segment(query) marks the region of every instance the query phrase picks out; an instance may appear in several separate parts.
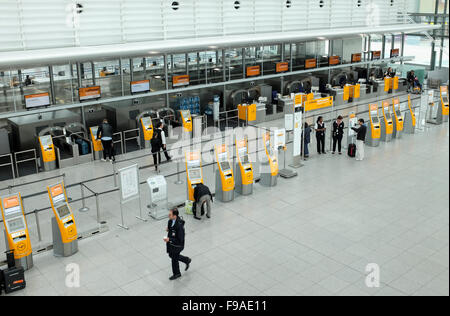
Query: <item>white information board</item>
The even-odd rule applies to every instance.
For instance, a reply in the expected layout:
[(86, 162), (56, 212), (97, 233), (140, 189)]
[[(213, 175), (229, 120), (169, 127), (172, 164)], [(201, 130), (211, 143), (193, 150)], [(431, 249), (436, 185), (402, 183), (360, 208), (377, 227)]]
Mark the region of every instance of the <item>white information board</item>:
[(120, 185), (119, 183), (121, 198), (121, 203), (125, 203), (134, 199), (139, 198), (139, 181), (138, 166), (137, 164), (118, 170), (119, 175), (119, 179)]
[(302, 133), (302, 112), (299, 111), (294, 114), (294, 130), (293, 151), (293, 155), (294, 157), (299, 156), (301, 155), (301, 151)]

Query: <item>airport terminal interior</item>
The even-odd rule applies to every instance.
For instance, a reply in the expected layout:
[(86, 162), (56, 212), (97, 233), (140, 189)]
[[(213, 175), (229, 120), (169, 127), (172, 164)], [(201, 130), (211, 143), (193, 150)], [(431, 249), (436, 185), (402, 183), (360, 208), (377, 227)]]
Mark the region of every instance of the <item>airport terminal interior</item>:
[(449, 296), (449, 32), (449, 0), (75, 0), (0, 0), (0, 296), (243, 296), (247, 297), (300, 296)]

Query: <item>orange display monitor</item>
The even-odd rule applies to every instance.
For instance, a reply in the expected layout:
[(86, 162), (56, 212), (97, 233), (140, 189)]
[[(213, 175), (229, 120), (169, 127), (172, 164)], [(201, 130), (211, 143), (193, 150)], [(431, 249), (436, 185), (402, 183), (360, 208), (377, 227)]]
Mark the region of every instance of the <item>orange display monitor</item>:
[(9, 249), (14, 251), (14, 258), (17, 260), (28, 256), (32, 254), (32, 249), (26, 220), (23, 208), (22, 199), (20, 194), (16, 194), (0, 199), (0, 207), (4, 225), (7, 245)]
[(280, 62), (276, 64), (276, 71), (277, 73), (286, 72), (289, 70), (289, 63), (287, 62)]
[(362, 58), (362, 54), (360, 53), (354, 53), (356, 54), (352, 54), (351, 57), (351, 61), (352, 63), (356, 63), (361, 62)]
[(94, 99), (99, 99), (101, 96), (101, 87), (99, 86), (91, 86), (93, 87), (89, 87), (79, 88), (79, 99), (80, 101), (84, 101)]
[(330, 67), (332, 65), (336, 65), (340, 64), (340, 56), (333, 56), (329, 57), (329, 63)]
[(246, 69), (246, 73), (247, 77), (258, 76), (260, 75), (261, 71), (261, 67), (259, 66), (248, 66)]
[(48, 106), (50, 105), (50, 96), (48, 92), (44, 93), (26, 95), (24, 98), (25, 98), (25, 106), (27, 109), (39, 107)]
[(180, 75), (176, 76), (173, 76), (172, 79), (172, 83), (173, 87), (175, 87), (186, 86), (190, 84), (190, 76), (188, 75)]
[(306, 59), (305, 62), (305, 69), (309, 69), (316, 68), (317, 66), (317, 61), (314, 57), (313, 59)]

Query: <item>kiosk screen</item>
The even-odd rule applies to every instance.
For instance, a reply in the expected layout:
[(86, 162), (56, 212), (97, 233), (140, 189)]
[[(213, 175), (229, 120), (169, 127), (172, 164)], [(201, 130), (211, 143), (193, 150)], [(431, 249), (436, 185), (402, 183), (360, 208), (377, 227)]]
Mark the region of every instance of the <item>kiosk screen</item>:
[(25, 225), (22, 218), (19, 217), (8, 221), (9, 232), (13, 232), (25, 229)]
[(67, 204), (65, 204), (57, 208), (57, 211), (60, 218), (63, 218), (70, 214), (70, 212), (69, 208)]
[(225, 171), (229, 170), (231, 169), (230, 165), (228, 161), (223, 161), (225, 162), (221, 162), (220, 165), (222, 170)]
[(190, 169), (189, 172), (189, 177), (191, 181), (194, 180), (202, 179), (201, 178), (201, 170), (199, 169)]
[(372, 123), (374, 124), (378, 124), (379, 122), (379, 121), (378, 117), (372, 117)]

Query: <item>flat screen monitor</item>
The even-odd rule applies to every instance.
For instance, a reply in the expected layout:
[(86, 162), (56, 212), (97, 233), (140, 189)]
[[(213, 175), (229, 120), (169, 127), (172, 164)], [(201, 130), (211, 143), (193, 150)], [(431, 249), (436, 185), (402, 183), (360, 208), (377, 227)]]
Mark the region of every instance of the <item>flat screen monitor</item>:
[(230, 163), (227, 161), (223, 161), (225, 162), (221, 162), (220, 165), (221, 169), (224, 171), (230, 170), (231, 168)]
[(58, 214), (60, 218), (63, 218), (69, 215), (70, 215), (70, 210), (67, 204), (66, 204), (59, 206), (57, 209)]
[(194, 180), (202, 179), (201, 178), (201, 170), (198, 168), (194, 169), (190, 169), (189, 172), (189, 177), (191, 181)]
[(48, 106), (50, 105), (50, 100), (49, 93), (41, 93), (37, 94), (25, 95), (25, 103), (26, 109)]
[(10, 233), (25, 229), (25, 225), (23, 219), (24, 218), (19, 217), (18, 218), (12, 219), (8, 221), (7, 222), (9, 230)]

